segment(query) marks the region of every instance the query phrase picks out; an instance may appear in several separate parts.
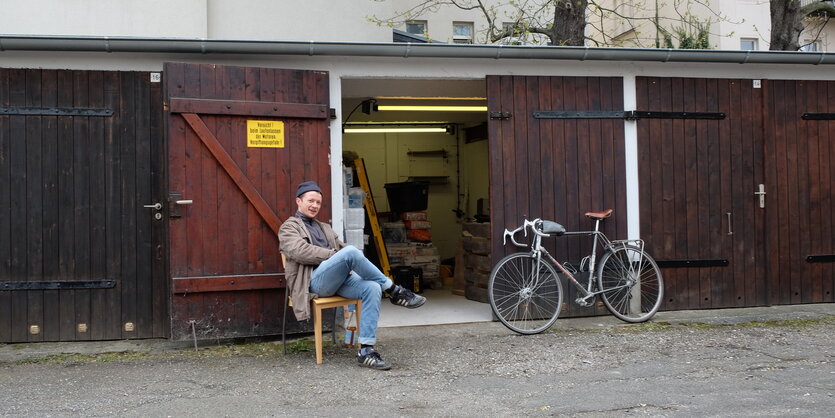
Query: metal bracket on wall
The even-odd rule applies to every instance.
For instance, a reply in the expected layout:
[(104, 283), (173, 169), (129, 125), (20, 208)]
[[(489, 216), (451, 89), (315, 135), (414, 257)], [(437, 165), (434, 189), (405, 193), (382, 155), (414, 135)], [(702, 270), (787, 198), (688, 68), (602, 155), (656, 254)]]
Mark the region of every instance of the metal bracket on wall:
[(108, 117), (113, 115), (113, 109), (79, 108), (51, 108), (31, 107), (9, 106), (0, 106), (0, 115), (15, 115), (38, 116), (95, 116)]
[(634, 121), (640, 119), (687, 119), (720, 120), (725, 119), (726, 114), (722, 112), (670, 112), (648, 111), (534, 111), (532, 115), (536, 119), (622, 119)]
[(490, 119), (499, 120), (507, 120), (511, 118), (512, 114), (509, 112), (503, 112), (499, 111), (501, 112), (491, 112), (489, 113)]
[(0, 283), (0, 290), (6, 291), (25, 290), (61, 290), (84, 289), (108, 289), (113, 288), (117, 285), (115, 280), (106, 280), (102, 281), (59, 281), (37, 282), (4, 282)]
[(804, 120), (835, 120), (835, 113), (813, 113), (807, 112), (802, 114), (801, 118)]
[(712, 267), (726, 267), (729, 265), (729, 261), (725, 259), (686, 259), (682, 260), (660, 260), (656, 261), (659, 268), (689, 268)]
[(805, 260), (809, 263), (831, 263), (835, 262), (835, 254), (827, 254), (823, 255), (808, 255)]

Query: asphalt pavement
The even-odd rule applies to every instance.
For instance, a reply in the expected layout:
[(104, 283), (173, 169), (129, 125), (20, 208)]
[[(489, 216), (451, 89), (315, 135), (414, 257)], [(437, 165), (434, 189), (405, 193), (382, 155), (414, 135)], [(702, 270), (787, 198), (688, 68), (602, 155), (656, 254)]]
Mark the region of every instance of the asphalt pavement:
[(518, 336), (497, 323), (481, 323), (380, 329), (378, 349), (394, 367), (389, 372), (358, 368), (353, 350), (335, 346), (326, 347), (324, 365), (316, 365), (306, 337), (293, 343), (291, 352), (283, 356), (279, 342), (265, 341), (203, 343), (196, 352), (191, 343), (154, 340), (71, 343), (0, 344), (0, 416), (491, 416), (543, 415), (548, 416), (831, 416), (835, 408), (835, 303), (756, 308), (661, 312), (649, 324), (625, 324), (612, 317), (560, 319), (547, 333), (531, 336)]

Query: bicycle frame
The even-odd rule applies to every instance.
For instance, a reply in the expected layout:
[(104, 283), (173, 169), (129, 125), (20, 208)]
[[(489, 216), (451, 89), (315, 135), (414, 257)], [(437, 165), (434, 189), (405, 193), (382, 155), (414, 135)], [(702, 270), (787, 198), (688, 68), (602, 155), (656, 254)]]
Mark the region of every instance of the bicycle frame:
[(573, 236), (588, 235), (593, 236), (592, 252), (582, 260), (588, 259), (589, 277), (585, 287), (576, 279), (571, 271), (558, 261), (541, 245), (542, 237), (548, 238), (552, 236), (542, 232), (537, 228), (544, 222), (538, 218), (531, 221), (525, 220), (523, 225), (512, 231), (505, 229), (503, 243), (507, 244), (507, 238), (510, 237), (511, 242), (518, 247), (528, 247), (528, 245), (519, 243), (515, 239), (515, 235), (522, 230), (527, 237), (527, 231), (529, 227), (534, 234), (533, 241), (530, 245), (531, 251), (537, 261), (537, 273), (539, 269), (539, 265), (542, 261), (542, 254), (546, 255), (548, 261), (563, 273), (582, 296), (574, 301), (585, 306), (591, 306), (590, 300), (603, 291), (594, 289), (598, 242), (601, 248), (613, 250), (616, 244), (628, 245), (633, 244), (643, 251), (643, 240), (624, 240), (610, 241), (606, 235), (599, 230), (601, 219), (595, 219), (595, 229), (591, 231), (577, 231), (565, 232), (556, 236)]

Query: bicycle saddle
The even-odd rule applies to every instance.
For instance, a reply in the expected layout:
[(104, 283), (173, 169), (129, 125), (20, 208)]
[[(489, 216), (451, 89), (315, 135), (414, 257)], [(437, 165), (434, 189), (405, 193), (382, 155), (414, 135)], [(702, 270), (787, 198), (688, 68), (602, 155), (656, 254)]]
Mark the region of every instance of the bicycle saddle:
[(585, 216), (591, 219), (597, 220), (601, 220), (607, 218), (613, 213), (613, 209), (608, 209), (608, 210), (600, 212), (587, 212), (586, 211)]
[(566, 230), (563, 226), (555, 222), (551, 221), (543, 220), (542, 223), (542, 232), (551, 235), (560, 236), (564, 234)]

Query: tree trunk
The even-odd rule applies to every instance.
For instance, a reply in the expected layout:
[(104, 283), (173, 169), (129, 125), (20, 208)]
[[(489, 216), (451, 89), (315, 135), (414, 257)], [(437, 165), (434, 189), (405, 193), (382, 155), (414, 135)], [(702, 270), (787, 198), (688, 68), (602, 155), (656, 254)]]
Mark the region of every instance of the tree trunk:
[(565, 46), (583, 46), (585, 42), (586, 10), (588, 5), (588, 0), (554, 0), (554, 22), (548, 33), (552, 45)]
[(795, 51), (800, 48), (799, 41), (799, 37), (803, 29), (803, 25), (802, 20), (804, 15), (801, 11), (801, 5), (799, 0), (770, 0), (771, 28), (770, 50), (780, 50)]

